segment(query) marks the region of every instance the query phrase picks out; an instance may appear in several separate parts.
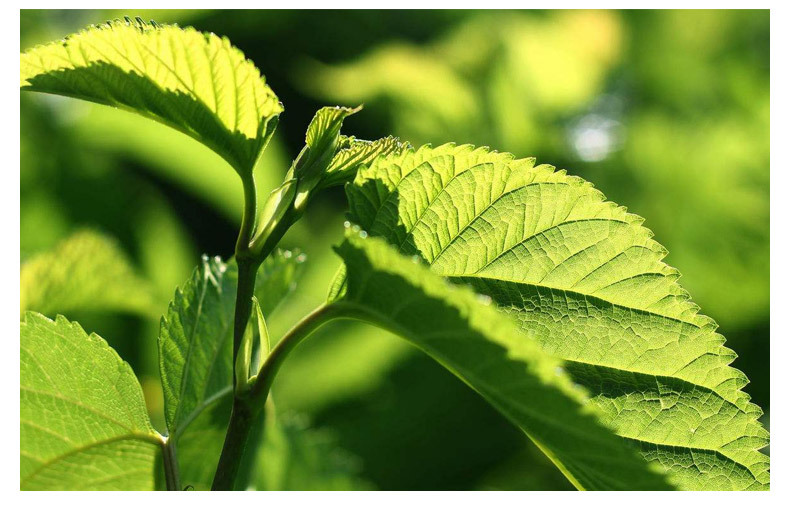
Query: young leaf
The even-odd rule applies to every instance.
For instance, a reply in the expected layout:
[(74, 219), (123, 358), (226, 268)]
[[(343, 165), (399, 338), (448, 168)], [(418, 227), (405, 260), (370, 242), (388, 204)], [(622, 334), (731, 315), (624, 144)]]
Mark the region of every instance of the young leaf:
[(132, 111), (161, 122), (185, 133), (211, 148), (231, 164), (239, 174), (248, 175), (275, 128), (277, 115), (284, 109), (254, 65), (225, 38), (173, 25), (146, 24), (139, 19), (134, 23), (127, 18), (88, 28), (63, 40), (36, 47), (21, 54), (21, 88), (79, 98)]
[(126, 256), (113, 239), (91, 230), (82, 230), (75, 233), (52, 250), (35, 256), (22, 264), (20, 279), (21, 296), (20, 301), (21, 313), (27, 310), (36, 311), (51, 315), (79, 311), (116, 311), (131, 312), (147, 315), (154, 315), (157, 302), (150, 284), (135, 271)]
[(20, 344), (20, 489), (28, 490), (153, 490), (159, 473), (162, 438), (151, 428), (141, 388), (131, 368), (98, 335), (87, 335), (77, 323), (69, 323), (62, 315), (53, 321), (37, 313), (28, 312), (21, 323)]
[(514, 322), (490, 305), (490, 298), (480, 296), (467, 288), (453, 285), (424, 266), (417, 257), (411, 258), (401, 255), (383, 240), (360, 232), (356, 235), (348, 235), (337, 251), (348, 269), (346, 294), (336, 303), (350, 317), (366, 320), (389, 330), (409, 340), (460, 378), (497, 408), (544, 450), (575, 485), (587, 489), (663, 489), (667, 487), (662, 476), (612, 432), (597, 421), (594, 408), (582, 405), (586, 398), (563, 370), (561, 361), (545, 353), (531, 338), (520, 332)]
[(646, 459), (662, 464), (674, 486), (685, 489), (764, 489), (769, 487), (769, 457), (758, 451), (768, 443), (768, 432), (757, 422), (762, 412), (741, 389), (748, 381), (742, 373), (729, 366), (736, 354), (725, 346), (713, 320), (701, 315), (677, 281), (678, 272), (661, 262), (667, 251), (652, 239), (652, 233), (641, 225), (643, 220), (608, 201), (587, 182), (547, 166), (533, 167), (534, 162), (469, 146), (446, 145), (434, 149), (427, 147), (379, 160), (360, 174), (348, 191), (352, 219), (372, 235), (383, 237), (407, 254), (423, 259), (433, 272), (470, 285), (493, 300), (549, 353), (563, 359), (573, 379), (590, 390), (604, 421), (622, 437), (637, 445)]
[(369, 164), (378, 156), (386, 156), (392, 154), (398, 154), (405, 149), (412, 147), (407, 143), (401, 143), (399, 139), (391, 136), (373, 141), (360, 140), (353, 137), (341, 136), (337, 151), (319, 185), (321, 189), (343, 184), (353, 179), (358, 169)]
[[(161, 373), (165, 403), (165, 416), (170, 438), (177, 444), (182, 483), (199, 488), (209, 488), (212, 476), (203, 467), (215, 469), (228, 419), (233, 371), (231, 349), (237, 273), (235, 262), (225, 263), (218, 258), (212, 259), (205, 258), (186, 284), (176, 292), (175, 297), (161, 323), (159, 339)], [(257, 274), (255, 294), (264, 315), (269, 315), (281, 300), (293, 289), (304, 260), (303, 255), (295, 255), (289, 251), (278, 251), (264, 262)]]
[(306, 145), (295, 161), (289, 174), (298, 180), (297, 194), (293, 205), (298, 210), (304, 205), (309, 194), (313, 191), (324, 176), (328, 169), (338, 148), (340, 140), (340, 131), (345, 118), (359, 111), (361, 106), (354, 109), (343, 107), (323, 107), (316, 112), (307, 129), (305, 139)]
[(255, 297), (253, 297), (253, 313), (252, 315), (257, 326), (257, 330), (260, 350), (261, 354), (261, 364), (271, 351), (272, 348), (267, 323), (261, 309), (259, 300)]

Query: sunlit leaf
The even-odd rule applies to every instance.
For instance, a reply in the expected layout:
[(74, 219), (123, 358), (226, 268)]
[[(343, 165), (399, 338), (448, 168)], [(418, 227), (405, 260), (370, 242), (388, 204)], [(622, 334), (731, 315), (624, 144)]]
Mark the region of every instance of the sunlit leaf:
[(460, 378), (505, 415), (547, 453), (574, 484), (585, 489), (661, 489), (667, 486), (662, 477), (622, 440), (597, 421), (592, 405), (584, 405), (587, 396), (569, 379), (560, 360), (548, 355), (528, 336), (520, 332), (511, 318), (498, 312), (490, 303), (490, 298), (478, 295), (468, 288), (453, 285), (427, 268), (416, 256), (410, 258), (400, 254), (384, 240), (361, 232), (348, 235), (338, 251), (348, 270), (346, 294), (336, 302), (346, 315), (381, 326), (409, 340)]
[(183, 29), (175, 25), (156, 25), (126, 19), (91, 27), (60, 41), (36, 47), (21, 54), (21, 70), (20, 85), (22, 89), (65, 95), (130, 110), (164, 123), (189, 135), (216, 151), (242, 175), (249, 174), (272, 133), (282, 106), (253, 64), (225, 38), (199, 32), (191, 27)]
[(86, 334), (78, 324), (69, 322), (61, 315), (54, 321), (36, 313), (28, 312), (21, 324), (20, 389), (20, 488), (31, 490), (153, 490), (161, 470), (160, 455), (162, 439), (151, 427), (140, 386), (131, 368), (99, 336)]
[(342, 136), (338, 146), (338, 150), (335, 154), (327, 170), (327, 174), (322, 180), (320, 187), (329, 187), (335, 185), (340, 185), (352, 180), (356, 173), (362, 166), (369, 165), (376, 157), (400, 153), (403, 149), (411, 147), (408, 143), (401, 143), (398, 138), (390, 136), (372, 141), (362, 140), (351, 137)]
[[(373, 236), (383, 237), (402, 252), (426, 262), (433, 272), (470, 285), (493, 301), (548, 353), (564, 360), (571, 378), (588, 389), (601, 417), (610, 428), (637, 446), (646, 460), (660, 463), (675, 486), (687, 489), (765, 489), (769, 482), (769, 458), (758, 451), (768, 443), (768, 432), (757, 422), (762, 412), (741, 389), (748, 381), (743, 373), (729, 366), (736, 354), (726, 347), (714, 321), (701, 315), (677, 281), (678, 272), (661, 261), (667, 251), (652, 239), (652, 233), (642, 226), (643, 219), (608, 201), (587, 182), (554, 169), (478, 147), (446, 145), (434, 149), (427, 147), (378, 161), (358, 175), (353, 187), (348, 189), (352, 220)], [(580, 469), (572, 456), (554, 450), (550, 451), (584, 487), (600, 487), (598, 479), (625, 478), (613, 457), (592, 471)]]

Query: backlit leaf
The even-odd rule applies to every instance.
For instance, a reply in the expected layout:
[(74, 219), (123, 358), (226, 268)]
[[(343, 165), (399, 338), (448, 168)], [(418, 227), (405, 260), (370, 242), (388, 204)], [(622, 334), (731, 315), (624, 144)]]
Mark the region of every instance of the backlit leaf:
[(154, 315), (157, 302), (150, 283), (137, 273), (122, 250), (113, 239), (92, 230), (80, 230), (50, 251), (36, 255), (22, 264), (20, 279), (21, 294), (20, 303), (22, 313), (28, 310), (41, 312), (48, 315), (81, 311), (115, 311)]
[[(360, 174), (348, 190), (352, 219), (371, 235), (384, 238), (404, 253), (425, 261), (433, 272), (470, 285), (493, 301), (548, 353), (562, 359), (572, 378), (592, 392), (592, 401), (609, 427), (638, 447), (646, 460), (660, 463), (675, 486), (686, 489), (766, 489), (769, 484), (769, 458), (758, 450), (768, 443), (768, 432), (757, 422), (762, 412), (741, 389), (748, 381), (744, 374), (728, 365), (736, 357), (716, 331), (717, 323), (702, 314), (677, 281), (678, 272), (661, 261), (667, 251), (652, 239), (652, 233), (642, 226), (643, 219), (608, 201), (587, 182), (547, 166), (534, 166), (534, 160), (515, 160), (513, 156), (467, 146), (446, 145), (434, 149), (427, 147), (379, 160)], [(597, 480), (619, 475), (613, 459), (611, 468), (601, 467), (586, 475), (571, 473), (586, 487), (596, 487)], [(554, 452), (561, 464), (571, 469), (576, 463)]]
[(160, 454), (163, 439), (151, 426), (140, 386), (131, 368), (98, 335), (87, 335), (77, 323), (71, 323), (60, 315), (54, 322), (38, 313), (28, 312), (21, 324), (20, 387), (20, 488), (24, 490), (153, 490), (161, 470)]
[(587, 402), (583, 391), (570, 380), (560, 360), (547, 354), (532, 338), (520, 332), (512, 319), (496, 310), (488, 297), (476, 294), (467, 287), (454, 285), (431, 271), (416, 257), (410, 258), (400, 254), (382, 239), (371, 237), (361, 231), (356, 235), (350, 234), (338, 249), (348, 271), (346, 293), (336, 303), (348, 317), (367, 321), (389, 330), (412, 342), (473, 388), (527, 434), (559, 467), (575, 485), (589, 489), (667, 489), (663, 478), (629, 446), (597, 420), (597, 411)]
[(211, 148), (231, 164), (238, 173), (248, 176), (276, 125), (276, 118), (283, 109), (277, 98), (253, 64), (225, 38), (174, 25), (156, 25), (126, 19), (90, 27), (63, 40), (36, 47), (21, 54), (20, 88), (79, 98), (136, 112), (182, 131)]

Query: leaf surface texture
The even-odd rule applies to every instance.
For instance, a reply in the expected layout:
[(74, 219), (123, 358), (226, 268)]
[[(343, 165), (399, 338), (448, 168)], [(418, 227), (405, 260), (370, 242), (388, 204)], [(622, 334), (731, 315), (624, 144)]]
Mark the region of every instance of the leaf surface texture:
[(151, 428), (141, 388), (132, 370), (103, 339), (94, 334), (89, 335), (76, 323), (71, 323), (60, 315), (54, 322), (38, 313), (28, 312), (21, 323), (20, 388), (20, 488), (24, 490), (152, 490), (156, 487), (162, 438)]
[(547, 354), (508, 317), (495, 309), (488, 298), (475, 293), (467, 287), (455, 285), (431, 271), (415, 257), (410, 258), (400, 254), (383, 240), (361, 233), (348, 235), (338, 251), (348, 271), (345, 295), (336, 302), (350, 317), (366, 320), (389, 330), (412, 342), (465, 382), (498, 409), (542, 448), (577, 486), (589, 489), (666, 489), (667, 485), (662, 476), (613, 433), (598, 421), (595, 409), (585, 404), (586, 396), (569, 378), (560, 360)]
[(275, 128), (276, 118), (283, 109), (277, 98), (253, 64), (225, 38), (179, 26), (117, 20), (88, 28), (59, 41), (36, 47), (21, 54), (20, 88), (74, 97), (129, 110), (166, 124), (187, 134), (211, 148), (231, 164), (242, 175), (250, 174), (257, 159)]
[(431, 270), (488, 296), (548, 353), (562, 359), (573, 380), (587, 389), (606, 424), (639, 450), (646, 460), (661, 464), (673, 485), (683, 489), (766, 489), (769, 485), (769, 458), (758, 450), (768, 444), (768, 433), (757, 420), (763, 413), (741, 389), (748, 381), (744, 374), (729, 365), (736, 356), (716, 331), (717, 323), (702, 314), (677, 281), (678, 272), (661, 261), (667, 251), (653, 239), (642, 218), (607, 200), (589, 183), (548, 166), (535, 166), (532, 159), (516, 160), (513, 156), (470, 146), (445, 145), (435, 148), (426, 147), (378, 160), (360, 173), (348, 191), (352, 219), (371, 235), (384, 238), (402, 252), (425, 261)]
[[(225, 263), (218, 258), (211, 259), (204, 257), (203, 261), (183, 287), (177, 290), (166, 316), (162, 319), (159, 338), (160, 366), (165, 404), (165, 417), (169, 433), (176, 443), (183, 484), (199, 488), (209, 488), (221, 449), (229, 414), (233, 375), (232, 360), (232, 334), (237, 281), (237, 268), (234, 262)], [(305, 256), (286, 251), (277, 251), (263, 263), (257, 274), (255, 293), (264, 315), (269, 315), (283, 298), (293, 290)]]

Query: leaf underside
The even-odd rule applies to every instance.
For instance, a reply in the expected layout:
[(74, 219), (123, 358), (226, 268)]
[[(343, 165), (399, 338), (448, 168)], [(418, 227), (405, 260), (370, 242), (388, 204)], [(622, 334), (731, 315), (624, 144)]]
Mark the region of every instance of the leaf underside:
[[(532, 159), (516, 160), (513, 156), (470, 146), (444, 145), (436, 148), (424, 147), (377, 160), (347, 187), (352, 220), (370, 235), (383, 238), (407, 255), (416, 255), (436, 273), (492, 298), (498, 306), (548, 353), (562, 359), (573, 380), (588, 390), (604, 423), (641, 452), (646, 460), (661, 464), (673, 486), (683, 489), (749, 490), (769, 488), (769, 457), (758, 451), (768, 444), (768, 432), (757, 422), (763, 411), (741, 390), (748, 381), (744, 374), (728, 365), (735, 358), (713, 320), (703, 315), (677, 282), (678, 272), (662, 262), (666, 250), (652, 239), (652, 232), (642, 226), (643, 219), (608, 201), (589, 183), (548, 166), (535, 166)], [(592, 488), (603, 475), (588, 476)], [(575, 464), (555, 454), (569, 470)]]
[(663, 477), (611, 432), (599, 423), (592, 408), (583, 404), (585, 398), (563, 370), (560, 361), (541, 350), (538, 344), (519, 331), (515, 322), (495, 309), (486, 298), (465, 287), (454, 285), (432, 272), (415, 257), (409, 258), (400, 254), (382, 239), (369, 237), (360, 230), (355, 236), (352, 231), (338, 250), (348, 271), (345, 295), (337, 303), (346, 307), (350, 316), (384, 327), (410, 341), (443, 365), (484, 397), (531, 437), (578, 487), (592, 489), (668, 489)]
[(225, 38), (174, 25), (160, 25), (117, 20), (86, 29), (63, 40), (36, 47), (21, 54), (21, 70), (20, 85), (22, 89), (74, 97), (129, 110), (164, 123), (185, 133), (211, 148), (230, 163), (241, 174), (251, 173), (254, 165), (275, 127), (277, 117), (283, 108), (254, 65)]
[[(159, 336), (160, 366), (165, 404), (165, 416), (169, 434), (177, 444), (182, 482), (198, 489), (209, 488), (220, 452), (229, 415), (232, 384), (232, 333), (238, 271), (234, 262), (224, 263), (218, 258), (205, 258), (182, 288), (176, 290), (175, 297), (161, 323)], [(269, 315), (283, 298), (292, 291), (303, 266), (304, 256), (287, 251), (277, 251), (263, 263), (257, 274), (255, 292), (264, 315)]]
[(38, 313), (28, 312), (21, 323), (20, 388), (20, 488), (24, 490), (153, 490), (158, 482), (162, 439), (150, 425), (141, 388), (131, 368), (99, 336), (86, 334), (78, 324), (69, 322), (60, 315), (54, 322)]

